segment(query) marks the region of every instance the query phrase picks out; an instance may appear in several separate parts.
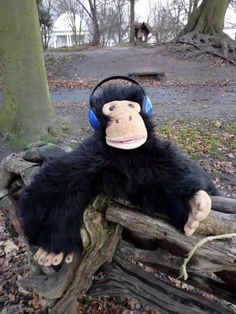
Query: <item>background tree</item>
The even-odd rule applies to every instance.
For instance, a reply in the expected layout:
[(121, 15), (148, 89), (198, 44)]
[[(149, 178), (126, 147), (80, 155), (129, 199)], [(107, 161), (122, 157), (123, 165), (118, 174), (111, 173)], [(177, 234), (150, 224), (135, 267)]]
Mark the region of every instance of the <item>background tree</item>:
[(188, 20), (190, 17), (192, 12), (196, 10), (200, 2), (200, 0), (189, 0), (188, 9), (188, 13), (187, 11), (188, 15)]
[(115, 26), (115, 30), (116, 30), (113, 38), (117, 43), (121, 43), (125, 40), (126, 40), (128, 29), (128, 18), (127, 9), (128, 1), (126, 0), (116, 0), (116, 5), (117, 6), (113, 7), (114, 12), (116, 10), (117, 15), (116, 13)]
[(92, 27), (93, 31), (92, 32), (92, 43), (93, 45), (97, 45), (100, 44), (100, 30), (99, 26), (97, 13), (98, 9), (98, 1), (96, 0), (86, 0), (84, 3), (84, 0), (76, 0), (81, 6), (87, 14), (87, 15), (89, 18), (90, 22), (92, 22)]
[(218, 35), (222, 35), (223, 31), (225, 13), (231, 0), (203, 0), (200, 6), (195, 8), (190, 15), (189, 20), (187, 24), (181, 33), (182, 34), (192, 32), (196, 32), (205, 34)]
[(126, 40), (127, 40), (128, 36), (128, 28), (129, 24), (127, 10), (128, 12), (128, 5), (127, 7), (128, 1), (126, 0), (106, 0), (102, 1), (98, 7), (98, 18), (100, 30), (101, 38), (100, 43), (104, 46), (111, 45), (117, 43), (121, 43)]
[(39, 16), (39, 20), (41, 32), (41, 35), (44, 49), (47, 49), (48, 47), (53, 26), (55, 14), (53, 14), (53, 0), (37, 0), (38, 12)]
[(154, 1), (149, 1), (149, 11), (147, 19), (147, 23), (155, 30), (157, 42), (159, 41), (163, 42), (167, 42), (175, 38), (183, 27), (184, 23), (187, 19), (189, 7), (189, 3), (184, 0), (172, 0), (165, 3), (158, 1), (152, 2)]
[(198, 7), (194, 9), (189, 17), (187, 24), (177, 37), (176, 41), (180, 43), (187, 43), (199, 49), (219, 56), (235, 64), (236, 66), (236, 48), (235, 41), (223, 32), (225, 14), (231, 0), (202, 0)]
[(134, 44), (135, 40), (134, 21), (135, 23), (135, 0), (130, 0), (130, 43), (133, 44)]
[[(231, 0), (230, 5), (230, 6), (236, 15), (236, 0)], [(233, 27), (236, 28), (236, 18), (232, 23), (231, 21), (232, 29)], [(236, 35), (235, 33), (235, 38), (234, 38), (236, 41)]]
[(28, 0), (10, 0), (6, 1), (0, 1), (0, 50), (3, 85), (4, 101), (0, 113), (0, 130), (1, 134), (10, 136), (18, 142), (31, 142), (36, 140), (43, 136), (47, 135), (54, 115), (54, 111), (51, 102), (48, 88), (43, 56), (42, 41), (41, 41), (37, 8), (36, 1)]
[(83, 21), (84, 14), (84, 10), (79, 4), (77, 0), (57, 0), (57, 4), (58, 14), (66, 14), (67, 22), (67, 23), (69, 27), (73, 33), (74, 44), (76, 47), (79, 43), (80, 45), (81, 36)]

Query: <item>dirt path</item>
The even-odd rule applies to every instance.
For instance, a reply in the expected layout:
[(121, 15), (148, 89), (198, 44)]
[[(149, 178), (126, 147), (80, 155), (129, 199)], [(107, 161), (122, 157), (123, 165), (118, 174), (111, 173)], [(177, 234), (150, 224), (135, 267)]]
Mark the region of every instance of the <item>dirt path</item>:
[[(232, 120), (236, 118), (236, 67), (227, 65), (223, 65), (214, 58), (203, 57), (199, 62), (181, 60), (174, 56), (170, 56), (167, 51), (163, 46), (146, 48), (142, 47), (102, 48), (89, 51), (73, 52), (50, 52), (46, 54), (46, 60), (51, 60), (54, 64), (49, 73), (53, 79), (63, 79), (67, 80), (80, 79), (96, 79), (98, 80), (107, 76), (120, 74), (125, 76), (129, 72), (141, 70), (155, 70), (165, 72), (166, 77), (164, 82), (159, 87), (147, 87), (146, 90), (154, 104), (154, 119), (160, 121), (166, 120), (171, 118), (214, 119)], [(54, 104), (63, 103), (73, 103), (78, 104), (88, 102), (90, 90), (67, 90), (61, 89), (51, 93)], [(85, 127), (84, 118), (77, 122), (82, 128)], [(72, 116), (72, 120), (76, 119)]]
[[(147, 93), (152, 100), (154, 105), (154, 111), (155, 119), (162, 121), (172, 118), (182, 119), (182, 118), (205, 119), (219, 119), (230, 120), (236, 118), (236, 86), (224, 86), (217, 89), (215, 87), (207, 86), (194, 86), (189, 88), (181, 87), (177, 88), (173, 86), (165, 87), (160, 86), (155, 88), (151, 87), (146, 88)], [(88, 101), (91, 90), (85, 89), (87, 90), (59, 90), (51, 93), (54, 104), (63, 102), (68, 103), (88, 103)]]
[[(198, 62), (178, 59), (177, 57), (168, 55), (167, 50), (162, 46), (158, 47), (134, 47), (112, 48), (101, 48), (88, 51), (78, 51), (70, 52), (50, 51), (45, 54), (45, 58), (49, 77), (54, 80), (93, 79), (98, 80), (107, 76), (120, 74), (125, 76), (129, 72), (140, 70), (155, 70), (165, 72), (166, 77), (164, 82), (159, 86), (146, 88), (147, 93), (157, 106), (154, 106), (154, 118), (161, 121), (171, 118), (216, 119), (231, 120), (236, 118), (236, 66), (223, 65), (214, 58), (208, 58), (204, 57)], [(66, 90), (62, 88), (51, 92), (52, 99), (56, 106), (59, 103), (74, 103), (79, 104), (88, 102), (90, 90), (82, 89), (74, 89)], [(84, 127), (84, 121), (78, 121), (80, 126)], [(2, 101), (2, 95), (0, 91), (0, 105)]]
[[(205, 119), (216, 119), (233, 120), (236, 116), (236, 85), (228, 84), (229, 85), (218, 87), (203, 85), (196, 85), (185, 87), (166, 86), (150, 87), (145, 88), (147, 93), (152, 100), (154, 105), (154, 115), (156, 120), (161, 121), (173, 118), (181, 119), (182, 118)], [(52, 102), (56, 105), (62, 103), (77, 104), (88, 103), (89, 96), (92, 90), (88, 89), (74, 89), (70, 90), (62, 89), (55, 91), (51, 91)], [(0, 104), (2, 101), (2, 94), (0, 91)]]
[[(159, 46), (157, 47), (150, 47), (146, 48), (142, 47), (104, 48), (95, 49), (90, 51), (73, 52), (46, 52), (46, 59), (51, 57), (55, 64), (55, 76), (59, 79), (85, 79), (89, 78), (100, 79), (107, 76), (120, 74), (126, 75), (130, 72), (142, 70), (155, 70), (165, 72), (167, 80), (174, 83), (189, 83), (204, 82), (218, 80), (232, 80), (236, 81), (236, 66), (222, 65), (217, 63), (215, 58), (202, 57), (198, 62), (190, 60), (183, 60), (169, 55), (165, 47)], [(56, 58), (62, 58), (63, 62), (56, 62)]]

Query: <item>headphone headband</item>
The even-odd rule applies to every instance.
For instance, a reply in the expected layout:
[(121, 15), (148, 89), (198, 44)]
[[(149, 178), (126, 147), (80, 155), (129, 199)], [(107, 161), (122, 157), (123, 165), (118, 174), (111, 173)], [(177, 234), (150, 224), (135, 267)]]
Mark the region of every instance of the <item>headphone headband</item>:
[(113, 80), (122, 80), (130, 82), (141, 87), (142, 90), (144, 95), (145, 95), (145, 92), (142, 86), (135, 80), (129, 77), (120, 75), (116, 75), (118, 76), (111, 76), (104, 79), (97, 84), (92, 91), (91, 96), (90, 94), (89, 103), (91, 107), (91, 101), (94, 94), (98, 88), (106, 82)]
[(120, 76), (111, 76), (104, 79), (97, 84), (92, 91), (92, 92), (89, 99), (89, 103), (90, 109), (89, 107), (88, 117), (90, 124), (95, 130), (99, 129), (100, 123), (99, 119), (96, 114), (96, 111), (93, 110), (92, 105), (92, 98), (97, 89), (103, 84), (108, 81), (115, 80), (122, 80), (127, 81), (139, 86), (141, 89), (143, 93), (143, 98), (142, 109), (147, 115), (151, 115), (152, 111), (152, 104), (150, 99), (146, 94), (144, 89), (138, 82), (133, 79), (129, 77), (118, 75)]

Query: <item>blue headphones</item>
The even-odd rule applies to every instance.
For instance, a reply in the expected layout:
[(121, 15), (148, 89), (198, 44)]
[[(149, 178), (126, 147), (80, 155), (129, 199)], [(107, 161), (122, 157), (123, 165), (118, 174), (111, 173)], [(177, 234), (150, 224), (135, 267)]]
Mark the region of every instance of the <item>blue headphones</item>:
[(124, 76), (113, 76), (106, 78), (98, 83), (93, 90), (90, 96), (89, 103), (90, 109), (89, 107), (88, 118), (90, 124), (93, 128), (95, 130), (99, 129), (100, 123), (98, 118), (95, 112), (92, 107), (92, 98), (96, 90), (102, 85), (106, 82), (112, 80), (121, 80), (128, 81), (141, 87), (144, 96), (142, 106), (142, 112), (143, 112), (149, 116), (152, 114), (152, 103), (150, 99), (145, 93), (144, 89), (143, 88), (138, 82), (131, 78)]

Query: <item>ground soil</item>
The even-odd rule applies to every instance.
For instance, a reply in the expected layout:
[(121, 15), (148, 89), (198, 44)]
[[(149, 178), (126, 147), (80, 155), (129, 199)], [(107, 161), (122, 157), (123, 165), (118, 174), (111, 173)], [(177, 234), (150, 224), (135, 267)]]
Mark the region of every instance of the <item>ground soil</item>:
[[(90, 80), (96, 81), (111, 75), (126, 75), (130, 72), (146, 70), (165, 72), (165, 77), (161, 82), (145, 81), (147, 92), (154, 104), (154, 120), (158, 123), (171, 119), (220, 119), (224, 121), (234, 120), (236, 116), (236, 66), (229, 65), (217, 58), (210, 57), (206, 55), (197, 60), (182, 60), (178, 55), (174, 56), (168, 53), (168, 49), (164, 46), (136, 47), (96, 48), (96, 49), (68, 51), (53, 50), (45, 53), (45, 58), (48, 76), (52, 86), (51, 91), (52, 99), (58, 114), (66, 120), (74, 131), (70, 133), (70, 139), (76, 138), (81, 140), (89, 131), (89, 126), (86, 118), (88, 101), (91, 90)], [(4, 140), (0, 137), (0, 159), (11, 150), (4, 144)], [(79, 79), (82, 83), (79, 89), (76, 83)], [(4, 100), (0, 90), (0, 104)]]
[[(222, 66), (223, 63), (214, 58), (203, 56), (201, 60), (183, 60), (175, 56), (170, 55), (166, 47), (162, 46), (137, 47), (107, 48), (98, 48), (93, 50), (69, 52), (61, 51), (50, 51), (45, 54), (46, 57), (70, 56), (64, 64), (59, 64), (58, 70), (55, 74), (58, 78), (70, 80), (71, 79), (101, 79), (107, 76), (120, 74), (125, 76), (130, 72), (142, 70), (156, 70), (161, 72), (165, 72), (168, 81), (175, 83), (195, 83), (212, 81), (217, 80), (236, 80), (236, 67), (230, 66)], [(68, 62), (70, 66), (68, 69)]]

